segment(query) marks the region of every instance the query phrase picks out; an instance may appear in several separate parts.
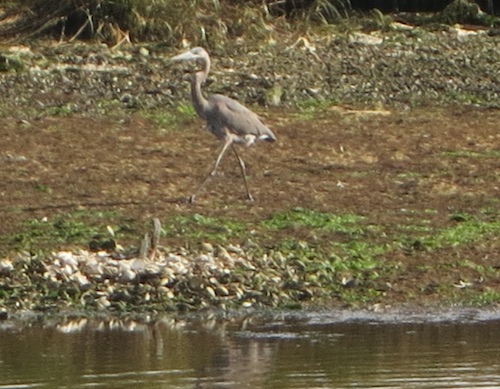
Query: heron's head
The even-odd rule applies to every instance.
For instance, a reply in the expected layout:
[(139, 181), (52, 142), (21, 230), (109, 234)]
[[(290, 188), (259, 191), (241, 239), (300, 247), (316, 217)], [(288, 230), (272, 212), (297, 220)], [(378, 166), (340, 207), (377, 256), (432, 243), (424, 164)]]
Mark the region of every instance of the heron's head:
[(208, 54), (204, 48), (200, 47), (196, 47), (184, 53), (177, 55), (170, 59), (173, 61), (190, 61), (203, 62), (203, 63), (207, 62), (208, 58)]
[(197, 76), (193, 79), (201, 82), (205, 82), (210, 69), (210, 59), (208, 54), (204, 48), (200, 47), (196, 47), (182, 54), (175, 56), (170, 60), (175, 61), (194, 61), (201, 69), (196, 72)]

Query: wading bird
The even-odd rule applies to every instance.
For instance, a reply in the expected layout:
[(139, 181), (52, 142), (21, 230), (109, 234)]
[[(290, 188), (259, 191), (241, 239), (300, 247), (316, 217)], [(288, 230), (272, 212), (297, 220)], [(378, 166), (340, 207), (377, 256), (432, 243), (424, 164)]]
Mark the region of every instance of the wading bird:
[(205, 179), (201, 183), (190, 198), (190, 202), (194, 202), (197, 195), (207, 182), (211, 176), (215, 175), (217, 169), (227, 149), (231, 147), (239, 163), (244, 181), (248, 199), (253, 202), (253, 198), (249, 190), (246, 174), (245, 164), (236, 151), (235, 144), (242, 144), (249, 146), (260, 140), (274, 142), (276, 138), (272, 131), (262, 123), (261, 119), (253, 112), (231, 98), (217, 94), (210, 96), (207, 100), (202, 94), (200, 85), (206, 81), (210, 68), (210, 58), (206, 50), (199, 46), (172, 58), (173, 61), (195, 61), (202, 68), (192, 76), (191, 93), (192, 101), (197, 114), (207, 122), (207, 128), (224, 143), (212, 169)]

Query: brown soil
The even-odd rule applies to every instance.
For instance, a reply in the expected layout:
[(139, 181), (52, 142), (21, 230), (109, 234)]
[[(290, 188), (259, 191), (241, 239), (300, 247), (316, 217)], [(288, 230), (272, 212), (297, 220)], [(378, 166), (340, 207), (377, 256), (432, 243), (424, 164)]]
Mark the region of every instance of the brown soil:
[[(430, 226), (440, 229), (451, 225), (450, 214), (467, 213), (486, 220), (498, 217), (500, 190), (499, 126), (500, 110), (467, 108), (422, 108), (406, 111), (371, 111), (332, 106), (315, 115), (313, 120), (292, 112), (272, 110), (262, 112), (279, 139), (275, 144), (260, 144), (242, 151), (248, 170), (255, 202), (246, 201), (242, 178), (234, 156), (229, 154), (223, 162), (219, 173), (200, 194), (197, 203), (191, 204), (186, 200), (213, 164), (218, 146), (216, 139), (202, 128), (199, 119), (186, 122), (179, 130), (161, 131), (158, 125), (139, 116), (109, 119), (78, 116), (68, 117), (48, 117), (27, 122), (0, 118), (0, 142), (2, 153), (0, 212), (2, 220), (0, 229), (3, 239), (23, 229), (22, 224), (33, 219), (52, 218), (79, 210), (110, 212), (109, 224), (134, 226), (139, 231), (156, 216), (165, 224), (174, 216), (199, 214), (247, 221), (256, 225), (276, 212), (301, 207), (340, 214), (351, 213), (365, 216), (367, 224), (381, 226), (388, 235), (407, 226)], [(400, 267), (394, 279), (387, 280), (391, 293), (388, 302), (405, 302), (412, 293), (424, 292), (430, 301), (440, 297), (434, 289), (443, 284), (460, 286), (461, 280), (476, 282), (481, 291), (500, 288), (494, 269), (486, 281), (473, 267), (453, 267), (454, 261), (463, 260), (493, 269), (500, 267), (498, 237), (469, 246), (451, 247), (433, 251), (420, 250), (417, 231), (415, 241), (405, 248), (391, 252), (386, 259)], [(271, 244), (290, 234), (288, 230), (260, 240)], [(162, 243), (172, 246), (190, 244), (181, 235)], [(334, 234), (304, 236), (306, 240), (337, 239)]]
[(15, 232), (23, 220), (46, 217), (79, 209), (115, 210), (131, 220), (148, 220), (155, 216), (166, 222), (174, 214), (202, 214), (256, 220), (262, 220), (276, 211), (302, 207), (338, 213), (350, 212), (367, 216), (371, 223), (391, 226), (402, 223), (413, 214), (434, 209), (427, 217), (437, 224), (446, 223), (451, 212), (463, 212), (477, 214), (479, 210), (498, 206), (500, 187), (499, 178), (500, 110), (467, 108), (422, 108), (405, 112), (357, 110), (332, 106), (310, 121), (286, 111), (266, 111), (267, 122), (279, 137), (276, 144), (261, 144), (243, 150), (255, 202), (246, 202), (243, 182), (234, 156), (229, 153), (223, 162), (219, 173), (200, 194), (196, 204), (185, 201), (214, 162), (218, 141), (202, 128), (199, 120), (186, 123), (181, 130), (161, 132), (157, 125), (138, 116), (120, 119), (77, 117), (48, 117), (28, 122), (0, 119), (0, 145), (2, 152), (0, 211), (2, 215), (1, 234)]

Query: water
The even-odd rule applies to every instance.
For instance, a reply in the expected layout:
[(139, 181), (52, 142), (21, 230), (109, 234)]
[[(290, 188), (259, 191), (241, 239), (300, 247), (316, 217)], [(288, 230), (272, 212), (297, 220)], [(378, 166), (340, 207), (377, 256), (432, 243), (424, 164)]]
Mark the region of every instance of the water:
[(381, 316), (374, 313), (332, 312), (320, 314), (302, 314), (258, 315), (221, 320), (203, 316), (186, 319), (162, 318), (145, 324), (134, 320), (84, 319), (21, 323), (8, 321), (0, 322), (0, 388), (223, 388), (301, 388), (500, 388), (500, 315), (477, 312), (458, 312), (420, 317), (398, 314)]

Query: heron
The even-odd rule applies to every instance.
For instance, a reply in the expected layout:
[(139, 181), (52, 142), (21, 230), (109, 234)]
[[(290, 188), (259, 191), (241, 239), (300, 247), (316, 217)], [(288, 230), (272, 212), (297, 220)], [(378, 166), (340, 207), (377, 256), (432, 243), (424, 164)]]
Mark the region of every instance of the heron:
[(235, 100), (226, 96), (218, 94), (212, 95), (206, 100), (201, 91), (201, 85), (206, 81), (210, 68), (211, 63), (209, 55), (203, 47), (196, 47), (188, 51), (173, 57), (171, 61), (195, 61), (200, 69), (193, 74), (191, 82), (191, 99), (198, 116), (205, 120), (209, 131), (223, 142), (222, 146), (211, 171), (203, 180), (189, 199), (191, 203), (195, 202), (196, 197), (211, 177), (215, 175), (218, 167), (226, 151), (231, 147), (238, 161), (243, 178), (248, 200), (253, 201), (253, 197), (250, 192), (246, 172), (245, 164), (235, 148), (235, 144), (242, 144), (249, 147), (257, 141), (265, 141), (272, 142), (276, 141), (276, 137), (273, 133), (262, 121), (259, 116)]

